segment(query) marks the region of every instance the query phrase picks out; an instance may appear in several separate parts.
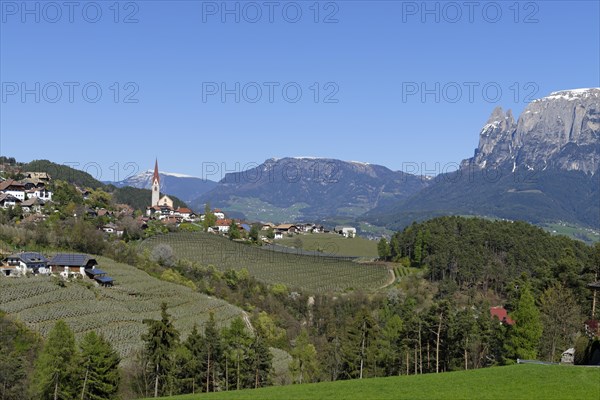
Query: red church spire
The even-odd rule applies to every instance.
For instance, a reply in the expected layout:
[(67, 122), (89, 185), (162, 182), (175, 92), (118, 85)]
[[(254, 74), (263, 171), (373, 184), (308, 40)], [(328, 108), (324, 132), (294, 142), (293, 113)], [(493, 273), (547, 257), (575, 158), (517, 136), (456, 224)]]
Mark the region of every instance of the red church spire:
[(155, 165), (155, 166), (153, 178), (153, 182), (160, 182), (160, 179), (158, 167), (158, 162), (156, 158)]

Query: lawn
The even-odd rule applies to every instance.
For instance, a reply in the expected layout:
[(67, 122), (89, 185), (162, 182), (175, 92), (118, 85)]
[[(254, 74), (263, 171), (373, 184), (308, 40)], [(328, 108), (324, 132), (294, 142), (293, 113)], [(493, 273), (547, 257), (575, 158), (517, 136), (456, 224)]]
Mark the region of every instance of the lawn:
[(350, 238), (345, 238), (338, 234), (305, 234), (289, 238), (287, 237), (276, 241), (277, 244), (293, 247), (300, 245), (303, 250), (316, 251), (320, 249), (325, 253), (340, 256), (346, 256), (372, 258), (378, 257), (377, 242), (360, 237)]
[(167, 243), (177, 257), (194, 261), (206, 266), (212, 265), (222, 271), (245, 268), (256, 278), (270, 284), (280, 283), (292, 288), (296, 288), (313, 292), (342, 292), (359, 289), (366, 290), (375, 290), (389, 283), (393, 275), (386, 266), (353, 262), (333, 257), (299, 255), (265, 250), (259, 247), (235, 242), (220, 236), (199, 232), (178, 232), (151, 237), (140, 245), (151, 250), (160, 243)]
[(208, 399), (251, 399), (256, 400), (279, 399), (397, 399), (475, 399), (479, 400), (492, 399), (545, 399), (557, 399), (598, 400), (600, 396), (600, 368), (551, 365), (520, 365), (475, 370), (421, 375), (334, 382), (268, 388), (235, 392), (228, 392), (172, 397), (179, 400)]

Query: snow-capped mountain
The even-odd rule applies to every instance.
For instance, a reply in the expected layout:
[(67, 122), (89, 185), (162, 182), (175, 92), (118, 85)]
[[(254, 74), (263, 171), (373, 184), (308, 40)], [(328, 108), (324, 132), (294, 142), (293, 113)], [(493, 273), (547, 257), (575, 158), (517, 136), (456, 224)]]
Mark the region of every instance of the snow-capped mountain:
[[(215, 187), (217, 183), (209, 180), (182, 174), (167, 172), (160, 172), (161, 193), (175, 196), (187, 203), (201, 196)], [(107, 182), (119, 187), (129, 186), (142, 189), (151, 189), (152, 184), (153, 170), (148, 170), (118, 182)]]

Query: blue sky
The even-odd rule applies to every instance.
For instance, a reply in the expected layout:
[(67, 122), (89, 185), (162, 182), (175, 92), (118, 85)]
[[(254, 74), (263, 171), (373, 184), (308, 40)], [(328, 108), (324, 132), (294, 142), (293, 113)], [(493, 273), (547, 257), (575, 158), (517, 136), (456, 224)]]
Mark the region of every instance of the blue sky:
[(399, 171), (408, 163), (420, 163), (423, 172), (433, 173), (454, 168), (457, 162), (472, 155), (478, 141), (478, 133), (495, 107), (511, 108), (517, 116), (529, 100), (563, 89), (600, 86), (600, 11), (598, 1), (451, 2), (361, 1), (301, 1), (291, 2), (119, 1), (74, 2), (71, 9), (60, 2), (0, 2), (0, 79), (2, 83), (0, 126), (0, 153), (25, 161), (43, 158), (84, 168), (101, 180), (121, 179), (134, 171), (125, 165), (131, 163), (141, 170), (152, 168), (157, 156), (162, 170), (202, 176), (208, 163), (217, 163), (229, 171), (276, 156), (318, 156), (377, 163)]

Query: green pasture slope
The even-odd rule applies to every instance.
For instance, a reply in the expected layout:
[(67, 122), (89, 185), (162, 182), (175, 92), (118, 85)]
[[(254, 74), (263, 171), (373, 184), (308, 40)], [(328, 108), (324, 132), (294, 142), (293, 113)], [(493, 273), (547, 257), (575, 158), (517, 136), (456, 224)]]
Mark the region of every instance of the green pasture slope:
[(340, 399), (392, 399), (396, 400), (407, 399), (435, 400), (440, 399), (473, 399), (482, 400), (497, 399), (524, 400), (541, 399), (548, 400), (553, 399), (596, 400), (600, 399), (600, 368), (551, 365), (520, 365), (475, 370), (444, 373), (321, 383), (267, 388), (262, 389), (179, 396), (170, 398), (180, 400), (197, 400), (226, 399), (230, 400), (308, 399), (312, 400), (319, 399), (335, 400)]
[(280, 283), (292, 288), (298, 288), (314, 292), (341, 292), (358, 289), (367, 290), (375, 290), (389, 283), (392, 279), (392, 272), (386, 266), (351, 262), (330, 257), (310, 256), (270, 251), (253, 246), (232, 241), (220, 236), (199, 232), (178, 232), (154, 236), (144, 241), (141, 245), (151, 251), (157, 244), (166, 243), (171, 247), (177, 257), (190, 260), (206, 266), (212, 265), (222, 271), (245, 268), (256, 278), (270, 284)]
[(115, 279), (115, 286), (111, 288), (96, 287), (89, 279), (79, 279), (66, 283), (63, 288), (49, 277), (41, 276), (15, 278), (0, 276), (0, 309), (24, 323), (30, 328), (45, 336), (59, 319), (65, 320), (74, 331), (77, 338), (81, 338), (86, 332), (93, 330), (107, 338), (119, 352), (124, 359), (130, 358), (138, 348), (142, 348), (141, 335), (147, 331), (147, 327), (142, 323), (143, 319), (160, 319), (160, 304), (165, 301), (168, 305), (168, 312), (173, 316), (175, 326), (185, 338), (195, 323), (200, 327), (208, 320), (210, 311), (214, 313), (218, 326), (228, 326), (234, 317), (242, 315), (242, 310), (224, 301), (195, 292), (183, 286), (159, 280), (132, 266), (118, 263), (106, 258), (96, 257), (99, 263), (99, 267)]
[(338, 234), (320, 234), (311, 234), (299, 235), (292, 238), (285, 238), (274, 241), (277, 244), (292, 247), (296, 247), (298, 241), (302, 243), (302, 250), (318, 251), (320, 249), (325, 252), (334, 254), (340, 256), (374, 258), (378, 257), (377, 242), (360, 237), (350, 238), (345, 238)]

